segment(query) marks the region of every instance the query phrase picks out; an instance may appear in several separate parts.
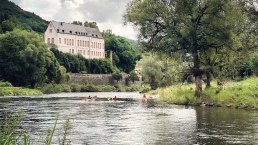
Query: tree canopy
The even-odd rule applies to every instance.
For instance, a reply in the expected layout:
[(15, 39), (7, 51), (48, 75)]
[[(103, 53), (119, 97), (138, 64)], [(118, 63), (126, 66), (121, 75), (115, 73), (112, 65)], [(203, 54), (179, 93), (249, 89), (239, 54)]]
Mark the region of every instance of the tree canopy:
[(52, 52), (48, 50), (46, 44), (42, 40), (42, 38), (38, 34), (21, 30), (15, 29), (14, 31), (4, 34), (0, 35), (0, 78), (6, 81), (10, 82), (16, 86), (30, 86), (34, 87), (37, 84), (48, 83), (52, 82), (59, 83), (65, 79), (64, 77), (66, 72), (66, 70), (60, 66)]
[(250, 43), (250, 41), (254, 42), (253, 39), (247, 39), (254, 37), (249, 32), (249, 30), (247, 26), (248, 20), (243, 9), (237, 0), (202, 0), (198, 1), (194, 0), (140, 0), (134, 0), (129, 3), (127, 11), (125, 15), (125, 20), (134, 24), (139, 29), (139, 36), (147, 50), (158, 52), (172, 56), (176, 53), (180, 55), (180, 58), (188, 56), (189, 72), (193, 74), (195, 78), (196, 88), (196, 96), (200, 96), (202, 89), (202, 84), (201, 80), (203, 75), (206, 73), (211, 74), (215, 65), (219, 70), (224, 66), (222, 62), (227, 62), (230, 57), (232, 52), (240, 50), (237, 49), (248, 50), (252, 47), (240, 47)]
[(26, 30), (33, 31), (41, 33), (45, 32), (46, 29), (48, 25), (48, 22), (40, 17), (36, 15), (33, 13), (22, 10), (21, 8), (12, 2), (11, 2), (8, 0), (1, 0), (0, 9), (0, 32), (12, 31), (14, 28), (15, 27)]
[(103, 36), (105, 40), (105, 49), (107, 53), (107, 57), (109, 57), (111, 53), (112, 57), (112, 61), (113, 65), (117, 67), (120, 70), (124, 72), (129, 73), (134, 69), (137, 61), (141, 59), (140, 46), (134, 45), (127, 40), (126, 38), (120, 37), (110, 33), (103, 33)]

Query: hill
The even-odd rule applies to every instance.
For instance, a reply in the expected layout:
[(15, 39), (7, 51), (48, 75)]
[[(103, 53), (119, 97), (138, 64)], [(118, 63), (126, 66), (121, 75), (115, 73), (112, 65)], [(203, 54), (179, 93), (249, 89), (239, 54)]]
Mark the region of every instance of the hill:
[(0, 5), (0, 33), (1, 31), (3, 32), (12, 30), (15, 26), (16, 27), (27, 30), (32, 30), (36, 32), (42, 33), (46, 30), (48, 23), (48, 22), (37, 15), (33, 13), (26, 11), (22, 9), (18, 6), (12, 2), (11, 2), (8, 0), (1, 0)]

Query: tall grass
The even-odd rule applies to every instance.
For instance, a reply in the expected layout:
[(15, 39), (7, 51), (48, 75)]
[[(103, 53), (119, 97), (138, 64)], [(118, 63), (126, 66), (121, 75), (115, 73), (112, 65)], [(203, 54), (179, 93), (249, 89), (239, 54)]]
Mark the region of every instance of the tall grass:
[(177, 85), (166, 88), (162, 88), (155, 91), (151, 91), (149, 95), (154, 95), (159, 94), (160, 96), (159, 101), (164, 102), (178, 104), (189, 104), (198, 105), (202, 103), (205, 103), (210, 105), (223, 106), (239, 108), (247, 108), (254, 109), (258, 108), (258, 78), (256, 77), (252, 77), (245, 80), (238, 82), (226, 82), (222, 90), (221, 88), (220, 88), (216, 86), (215, 82), (212, 83), (212, 87), (208, 89), (204, 89), (200, 99), (195, 97), (194, 96), (194, 90), (195, 86), (192, 84)]
[[(9, 111), (3, 112), (0, 116), (3, 116), (3, 118), (4, 119), (0, 120), (0, 145), (18, 145), (16, 144), (23, 145), (32, 145), (34, 144), (31, 139), (29, 134), (24, 130), (19, 129), (19, 126), (22, 120), (23, 116), (23, 112), (21, 111), (20, 111), (17, 113), (13, 113)], [(62, 139), (62, 141), (58, 143), (60, 143), (60, 145), (67, 145), (71, 142), (67, 141), (67, 135), (69, 134), (69, 130), (71, 129), (70, 121), (71, 120), (67, 119), (63, 127), (64, 127), (64, 131), (65, 129)], [(57, 123), (59, 116), (58, 114), (55, 120), (54, 125), (52, 129), (50, 129), (50, 132), (47, 137), (46, 144), (46, 145), (50, 145), (52, 144), (52, 140), (54, 136), (55, 130), (56, 132)]]

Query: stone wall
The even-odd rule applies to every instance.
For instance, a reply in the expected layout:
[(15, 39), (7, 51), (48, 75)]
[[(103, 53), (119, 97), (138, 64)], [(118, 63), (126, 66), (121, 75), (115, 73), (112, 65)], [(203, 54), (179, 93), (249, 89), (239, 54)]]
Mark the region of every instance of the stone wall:
[[(118, 85), (129, 86), (132, 84), (130, 82), (126, 81), (126, 78), (129, 76), (126, 74), (123, 75), (123, 79), (117, 82), (116, 80), (112, 79), (112, 74), (87, 74), (73, 73), (69, 73), (70, 79), (69, 83), (73, 83), (80, 84), (88, 83), (96, 85), (110, 85), (114, 86)], [(139, 81), (137, 82), (135, 82), (134, 85), (138, 85), (142, 83)]]

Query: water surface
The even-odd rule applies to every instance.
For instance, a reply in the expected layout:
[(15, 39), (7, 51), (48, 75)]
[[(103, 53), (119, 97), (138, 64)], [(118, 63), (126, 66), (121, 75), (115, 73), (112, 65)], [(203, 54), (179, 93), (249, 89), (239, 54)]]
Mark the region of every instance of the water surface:
[[(13, 111), (24, 110), (24, 118), (21, 127), (31, 133), (36, 144), (43, 144), (43, 141), (47, 134), (47, 130), (52, 127), (57, 114), (60, 114), (57, 130), (55, 133), (54, 143), (58, 143), (58, 138), (62, 138), (62, 125), (67, 118), (71, 118), (72, 128), (71, 132), (68, 136), (72, 144), (81, 144), (88, 143), (94, 145), (103, 145), (107, 144), (116, 145), (146, 145), (175, 144), (181, 145), (200, 144), (244, 144), (249, 145), (258, 144), (258, 113), (254, 111), (249, 111), (230, 109), (198, 107), (190, 107), (162, 104), (155, 105), (154, 107), (140, 101), (141, 96), (137, 93), (71, 93), (67, 94), (63, 93), (62, 94), (35, 96), (30, 98), (12, 97), (8, 99), (0, 98), (0, 110), (2, 114), (7, 108)], [(82, 100), (82, 97), (86, 97), (90, 95), (102, 98), (107, 98), (115, 95), (119, 98), (130, 98), (136, 101), (88, 101)]]

